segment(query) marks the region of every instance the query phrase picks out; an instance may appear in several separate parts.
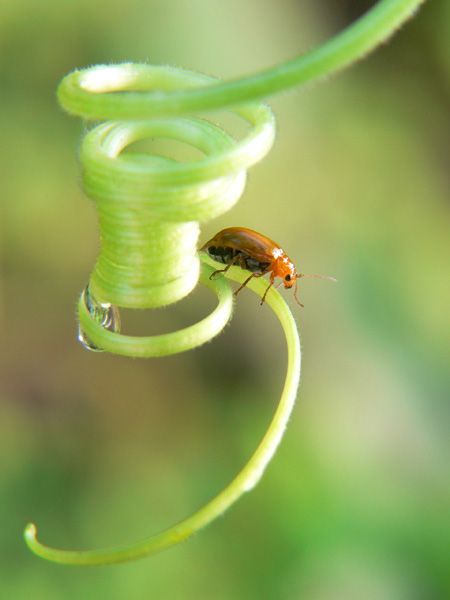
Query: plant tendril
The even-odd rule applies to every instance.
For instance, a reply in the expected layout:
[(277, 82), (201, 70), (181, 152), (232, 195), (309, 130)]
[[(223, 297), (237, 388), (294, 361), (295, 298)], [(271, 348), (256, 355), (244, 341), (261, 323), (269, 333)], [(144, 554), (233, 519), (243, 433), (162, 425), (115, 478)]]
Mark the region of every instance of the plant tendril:
[[(36, 526), (30, 523), (25, 530), (25, 540), (31, 550), (43, 558), (55, 562), (77, 566), (102, 565), (123, 562), (147, 556), (165, 549), (182, 541), (209, 523), (225, 511), (244, 493), (251, 490), (258, 482), (281, 440), (294, 405), (300, 376), (300, 362), (301, 358), (299, 337), (295, 321), (289, 308), (279, 292), (271, 288), (267, 294), (266, 302), (275, 312), (283, 328), (287, 343), (288, 361), (285, 383), (276, 412), (263, 438), (251, 458), (237, 476), (218, 495), (199, 510), (186, 519), (160, 533), (138, 542), (117, 547), (91, 551), (68, 551), (51, 548), (42, 544), (36, 539)], [(247, 286), (262, 297), (269, 284), (263, 279), (254, 279)], [(236, 267), (227, 272), (228, 277), (242, 284), (246, 276), (245, 272)], [(203, 261), (213, 263), (208, 257), (201, 257)], [(216, 280), (225, 278), (221, 274)]]
[[(205, 119), (182, 117), (158, 118), (142, 121), (109, 121), (96, 127), (86, 135), (81, 144), (80, 155), (83, 185), (86, 192), (94, 201), (98, 212), (101, 243), (100, 255), (89, 282), (89, 296), (92, 306), (79, 307), (80, 339), (90, 348), (130, 355), (133, 344), (116, 329), (110, 330), (104, 326), (104, 313), (91, 307), (108, 305), (117, 312), (119, 307), (134, 308), (152, 308), (174, 303), (189, 294), (197, 284), (199, 277), (199, 259), (197, 254), (199, 222), (216, 217), (230, 209), (238, 200), (244, 188), (247, 168), (262, 158), (271, 148), (275, 133), (274, 119), (269, 107), (254, 103), (236, 108), (233, 112), (245, 120), (251, 129), (242, 141), (236, 142), (223, 130)], [(149, 138), (165, 138), (188, 144), (200, 151), (205, 157), (197, 161), (179, 162), (155, 155), (122, 152), (133, 142)], [(212, 82), (213, 78), (173, 68), (165, 68), (158, 81), (168, 86)], [(135, 68), (128, 65), (94, 68), (89, 74), (97, 73), (105, 91), (111, 86), (106, 82), (120, 74), (128, 86), (130, 81), (124, 76)], [(138, 339), (139, 347), (148, 346), (138, 352), (138, 356), (155, 356), (153, 340)], [(138, 81), (147, 77), (156, 68), (142, 65), (139, 70)], [(201, 344), (221, 331), (211, 328), (207, 337), (198, 338)], [(92, 315), (88, 333), (83, 329), (86, 325), (86, 310)], [(100, 95), (106, 104), (110, 103), (112, 93)], [(87, 296), (85, 292), (80, 301), (85, 303)], [(116, 119), (122, 118), (118, 109)]]
[[(293, 60), (254, 75), (225, 83), (215, 78), (183, 69), (142, 64), (103, 65), (75, 71), (64, 78), (58, 88), (59, 103), (71, 114), (102, 121), (83, 138), (80, 150), (83, 187), (95, 203), (99, 216), (101, 247), (97, 263), (79, 302), (79, 338), (87, 348), (140, 357), (161, 356), (191, 349), (211, 339), (223, 329), (232, 314), (232, 293), (228, 282), (222, 274), (210, 281), (213, 265), (208, 257), (197, 254), (199, 223), (217, 217), (232, 208), (243, 192), (247, 169), (263, 158), (271, 148), (276, 133), (273, 112), (259, 100), (269, 95), (332, 74), (360, 59), (390, 37), (418, 8), (424, 0), (380, 0), (366, 14), (324, 44)], [(288, 362), (285, 384), (278, 407), (267, 431), (250, 460), (230, 484), (212, 500), (185, 520), (140, 542), (112, 548), (81, 552), (60, 550), (43, 545), (37, 540), (35, 524), (29, 524), (25, 530), (25, 540), (31, 550), (41, 557), (58, 563), (74, 565), (112, 564), (143, 557), (169, 547), (185, 539), (212, 521), (258, 482), (280, 442), (293, 407), (300, 377), (300, 347), (297, 329), (291, 312), (278, 292), (271, 287), (265, 300), (278, 316), (287, 340)], [(194, 325), (179, 331), (156, 336), (129, 336), (120, 332), (120, 308), (154, 308), (180, 301), (194, 289), (198, 281), (212, 289), (218, 297), (218, 305), (210, 315)], [(156, 138), (171, 139), (191, 146), (203, 155), (199, 161), (181, 162), (153, 154), (124, 152), (135, 141)], [(238, 142), (221, 128), (198, 115), (206, 109), (226, 107), (245, 121), (250, 131)], [(260, 277), (247, 285), (262, 298), (269, 284)], [(233, 266), (225, 276), (242, 284), (247, 274)]]
[[(130, 65), (126, 73), (119, 69), (115, 77), (110, 77), (103, 67), (73, 72), (63, 80), (58, 91), (59, 100), (67, 111), (88, 118), (116, 118), (119, 110), (121, 119), (133, 119), (164, 115), (194, 114), (204, 110), (234, 105), (245, 101), (261, 99), (270, 95), (335, 73), (364, 57), (390, 38), (406, 21), (412, 17), (425, 0), (379, 0), (369, 11), (337, 35), (309, 52), (275, 67), (247, 77), (224, 83), (215, 80), (210, 86), (200, 88), (185, 81), (168, 87), (164, 80), (165, 67), (153, 67), (144, 79), (139, 78), (146, 65)], [(107, 83), (109, 92), (124, 89), (133, 90), (124, 95), (111, 94), (107, 103), (101, 93)], [(106, 82), (102, 81), (103, 72)]]

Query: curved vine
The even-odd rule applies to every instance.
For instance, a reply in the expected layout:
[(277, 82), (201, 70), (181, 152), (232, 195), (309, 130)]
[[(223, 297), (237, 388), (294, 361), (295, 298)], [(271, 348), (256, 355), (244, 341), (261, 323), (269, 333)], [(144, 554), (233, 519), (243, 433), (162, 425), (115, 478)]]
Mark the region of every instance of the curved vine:
[[(242, 106), (232, 111), (247, 122), (251, 132), (237, 143), (222, 129), (205, 119), (182, 117), (158, 118), (141, 121), (119, 121), (103, 123), (88, 133), (81, 143), (80, 155), (84, 190), (96, 202), (102, 243), (99, 257), (89, 282), (90, 307), (86, 305), (84, 293), (79, 309), (81, 336), (88, 346), (128, 355), (138, 346), (138, 356), (155, 356), (155, 338), (135, 338), (134, 342), (119, 333), (118, 326), (105, 327), (102, 312), (91, 308), (106, 303), (112, 307), (145, 308), (163, 306), (180, 300), (192, 291), (199, 279), (199, 259), (197, 253), (199, 222), (219, 215), (230, 209), (238, 200), (244, 188), (247, 168), (259, 160), (270, 150), (275, 134), (274, 118), (269, 108), (259, 103)], [(178, 162), (161, 156), (123, 152), (131, 143), (148, 138), (167, 138), (188, 144), (200, 151), (204, 156), (200, 161)], [(211, 82), (213, 78), (173, 68), (164, 68), (164, 79), (158, 79), (158, 85), (204, 85)], [(129, 65), (101, 68), (103, 82), (129, 71)], [(210, 327), (209, 336), (191, 336), (190, 348), (209, 339), (222, 329)], [(142, 65), (138, 81), (147, 78), (155, 67)], [(104, 94), (105, 102), (110, 102), (109, 94)], [(228, 317), (232, 314), (228, 306)]]
[[(132, 356), (150, 357), (184, 351), (205, 342), (221, 331), (232, 313), (231, 289), (223, 276), (209, 280), (212, 269), (205, 257), (201, 268), (197, 248), (199, 222), (221, 215), (235, 204), (243, 191), (246, 169), (258, 161), (269, 151), (275, 136), (274, 118), (269, 108), (259, 102), (260, 98), (337, 71), (359, 59), (385, 40), (414, 13), (423, 0), (380, 0), (369, 12), (332, 39), (305, 55), (256, 75), (225, 83), (214, 78), (187, 70), (141, 64), (103, 65), (74, 72), (64, 78), (58, 89), (58, 100), (68, 112), (91, 119), (113, 119), (97, 126), (84, 137), (80, 152), (84, 189), (97, 205), (102, 244), (97, 263), (79, 303), (80, 339), (88, 348)], [(285, 386), (275, 415), (264, 437), (249, 462), (229, 485), (204, 507), (180, 523), (138, 543), (115, 548), (82, 552), (57, 550), (41, 544), (36, 538), (36, 527), (31, 523), (25, 530), (26, 544), (39, 556), (55, 562), (76, 565), (110, 564), (142, 557), (173, 545), (209, 523), (257, 483), (280, 441), (294, 403), (300, 372), (300, 349), (297, 330), (291, 313), (277, 291), (270, 289), (266, 301), (278, 315), (286, 336), (288, 347), (288, 365)], [(217, 293), (219, 304), (211, 315), (193, 326), (180, 331), (159, 336), (134, 337), (120, 334), (119, 307), (146, 308), (162, 306), (182, 299), (193, 290), (199, 279)], [(161, 156), (123, 152), (134, 141), (156, 137), (170, 138), (191, 145), (202, 153), (203, 159), (183, 164)], [(232, 107), (232, 111), (248, 123), (251, 132), (237, 143), (223, 130), (206, 119), (192, 116), (207, 108)], [(263, 279), (253, 279), (248, 286), (262, 296), (268, 285)], [(246, 275), (232, 267), (226, 276), (242, 283)]]
[[(257, 484), (280, 442), (294, 405), (300, 376), (300, 342), (294, 318), (282, 296), (272, 288), (266, 298), (266, 302), (274, 311), (278, 317), (285, 333), (288, 351), (288, 363), (285, 383), (276, 412), (263, 438), (251, 458), (235, 478), (214, 498), (188, 518), (160, 533), (138, 542), (116, 547), (90, 551), (67, 551), (51, 548), (40, 543), (36, 538), (36, 527), (32, 524), (28, 525), (25, 531), (25, 539), (31, 550), (43, 558), (55, 562), (77, 566), (82, 566), (118, 563), (144, 557), (165, 549), (184, 540), (224, 512), (244, 493), (250, 490)], [(262, 298), (269, 283), (262, 279), (254, 280), (248, 286)], [(246, 278), (245, 273), (236, 269), (229, 273), (229, 277), (240, 283)], [(215, 279), (225, 279), (221, 276)]]
[[(146, 118), (158, 115), (194, 114), (209, 109), (223, 107), (261, 98), (335, 73), (367, 55), (387, 40), (413, 15), (426, 0), (379, 0), (369, 11), (348, 27), (323, 44), (294, 59), (259, 73), (221, 84), (217, 79), (213, 85), (199, 89), (191, 89), (196, 86), (186, 85), (166, 87), (164, 81), (165, 67), (155, 67), (141, 80), (142, 71), (147, 65), (129, 64), (126, 73), (119, 69), (114, 77), (102, 66), (92, 69), (76, 71), (64, 79), (58, 90), (58, 98), (67, 111), (88, 118), (116, 118), (127, 119)], [(111, 95), (106, 102), (102, 95), (104, 91), (111, 92), (121, 89), (130, 90), (125, 97)], [(105, 67), (114, 71), (115, 67)]]

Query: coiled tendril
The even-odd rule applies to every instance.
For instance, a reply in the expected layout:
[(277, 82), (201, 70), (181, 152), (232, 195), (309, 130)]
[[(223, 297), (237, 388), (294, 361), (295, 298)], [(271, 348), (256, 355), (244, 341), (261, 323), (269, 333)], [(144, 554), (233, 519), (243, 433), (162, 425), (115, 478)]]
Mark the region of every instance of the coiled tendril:
[[(97, 126), (83, 140), (80, 153), (84, 189), (97, 205), (101, 238), (100, 256), (79, 304), (80, 338), (88, 347), (131, 356), (157, 356), (179, 352), (203, 343), (221, 330), (232, 313), (231, 290), (223, 275), (209, 281), (213, 268), (205, 257), (201, 266), (196, 250), (200, 222), (221, 215), (236, 203), (244, 187), (246, 169), (268, 153), (274, 138), (274, 118), (267, 106), (253, 101), (271, 93), (329, 74), (356, 61), (389, 37), (424, 0), (380, 0), (369, 12), (341, 33), (309, 53), (272, 69), (237, 81), (222, 83), (211, 77), (181, 69), (130, 64), (97, 67), (74, 72), (63, 79), (57, 95), (63, 107), (71, 113), (91, 119), (111, 120)], [(179, 542), (210, 522), (257, 483), (280, 441), (294, 404), (300, 371), (300, 348), (297, 330), (290, 311), (277, 291), (270, 289), (266, 301), (277, 314), (285, 332), (288, 348), (288, 364), (285, 384), (277, 410), (265, 435), (248, 463), (230, 484), (213, 499), (189, 518), (140, 542), (115, 548), (81, 552), (57, 550), (43, 545), (36, 540), (36, 527), (31, 523), (25, 530), (25, 541), (36, 554), (51, 561), (75, 565), (111, 564), (145, 556)], [(220, 300), (217, 309), (204, 320), (184, 330), (159, 336), (133, 337), (119, 334), (119, 307), (150, 308), (162, 306), (183, 299), (195, 286), (199, 278), (201, 282), (213, 288)], [(196, 162), (180, 163), (160, 156), (128, 154), (122, 151), (136, 140), (161, 137), (182, 141), (201, 151), (205, 157)], [(189, 116), (205, 109), (232, 106), (233, 111), (249, 123), (252, 131), (238, 144), (224, 131), (205, 119)], [(263, 279), (250, 281), (249, 287), (262, 296), (268, 285)], [(226, 276), (242, 283), (246, 275), (231, 268)]]
[[(100, 306), (135, 308), (153, 308), (176, 302), (190, 293), (198, 282), (200, 265), (197, 250), (200, 221), (216, 217), (230, 209), (238, 200), (244, 188), (247, 168), (262, 158), (269, 150), (273, 142), (275, 130), (274, 119), (270, 110), (259, 102), (235, 108), (234, 112), (251, 124), (251, 132), (238, 144), (222, 129), (207, 120), (193, 117), (176, 117), (106, 122), (90, 131), (83, 140), (80, 151), (83, 185), (88, 195), (95, 201), (99, 216), (101, 251), (89, 284), (89, 294), (83, 294), (79, 307), (81, 337), (88, 346), (130, 356), (152, 356), (177, 352), (202, 343), (220, 331), (231, 315), (231, 302), (223, 290), (219, 296), (219, 307), (207, 320), (190, 329), (188, 343), (186, 330), (172, 334), (170, 345), (166, 336), (137, 337), (123, 336), (118, 333), (119, 318), (111, 319), (107, 328), (104, 322), (104, 311), (94, 308)], [(77, 110), (66, 90), (75, 88), (86, 93), (85, 109), (93, 110), (89, 102), (98, 109), (97, 117), (113, 114), (120, 118), (123, 107), (134, 100), (129, 91), (169, 90), (210, 85), (217, 82), (214, 78), (180, 69), (145, 65), (124, 64), (116, 66), (100, 66), (70, 74), (61, 84), (59, 96), (66, 110)], [(131, 143), (148, 138), (166, 138), (189, 144), (204, 154), (200, 161), (182, 163), (157, 155), (123, 153)], [(218, 294), (223, 284), (212, 285)], [(103, 104), (97, 107), (99, 94)]]

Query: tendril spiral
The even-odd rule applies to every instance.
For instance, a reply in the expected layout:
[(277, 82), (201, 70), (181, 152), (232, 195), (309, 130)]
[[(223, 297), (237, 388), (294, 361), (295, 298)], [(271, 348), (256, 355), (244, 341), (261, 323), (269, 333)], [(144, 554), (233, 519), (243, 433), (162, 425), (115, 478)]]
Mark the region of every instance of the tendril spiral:
[[(73, 72), (62, 81), (58, 94), (62, 106), (70, 112), (83, 116), (116, 119), (99, 124), (84, 137), (80, 150), (83, 186), (88, 196), (95, 202), (99, 217), (101, 248), (97, 263), (89, 281), (89, 293), (96, 304), (130, 308), (155, 308), (178, 301), (191, 292), (198, 282), (200, 273), (197, 249), (199, 222), (214, 218), (229, 210), (238, 200), (244, 188), (247, 168), (259, 161), (270, 149), (276, 133), (273, 115), (269, 108), (261, 103), (249, 103), (234, 108), (233, 112), (250, 124), (250, 132), (238, 143), (223, 129), (201, 117), (159, 117), (148, 119), (144, 111), (139, 109), (132, 120), (126, 117), (138, 96), (129, 92), (167, 91), (205, 86), (218, 82), (214, 78), (182, 69), (131, 64), (101, 66)], [(119, 333), (118, 327), (106, 327), (96, 311), (84, 303), (79, 310), (81, 337), (91, 349), (102, 349), (106, 343), (109, 351), (135, 355), (135, 346)], [(148, 139), (165, 138), (188, 144), (202, 153), (203, 157), (198, 161), (180, 162), (157, 155), (126, 153), (125, 149), (134, 142)], [(139, 338), (140, 356), (152, 356), (159, 353), (156, 337)], [(207, 336), (199, 336), (195, 345), (203, 342), (217, 334), (228, 320), (221, 318), (211, 322)], [(227, 301), (225, 313), (231, 314), (231, 303)]]
[[(232, 295), (228, 281), (221, 275), (210, 281), (214, 268), (207, 257), (201, 263), (196, 250), (200, 222), (222, 215), (237, 202), (244, 188), (247, 169), (265, 156), (274, 141), (275, 125), (271, 110), (258, 99), (334, 72), (361, 58), (386, 39), (413, 14), (424, 0), (379, 0), (370, 11), (345, 30), (309, 53), (271, 69), (239, 80), (223, 83), (212, 77), (181, 69), (140, 64), (104, 65), (73, 72), (63, 79), (57, 92), (61, 105), (71, 114), (102, 121), (83, 138), (80, 151), (83, 187), (98, 209), (101, 247), (97, 263), (79, 302), (80, 339), (88, 348), (132, 356), (159, 356), (183, 351), (205, 342), (221, 331), (231, 315)], [(276, 412), (264, 436), (247, 464), (223, 490), (191, 516), (161, 532), (135, 543), (92, 551), (65, 551), (46, 546), (38, 541), (34, 524), (26, 526), (25, 540), (33, 552), (45, 559), (63, 564), (82, 565), (112, 564), (143, 557), (178, 543), (211, 522), (258, 482), (278, 446), (294, 405), (300, 374), (300, 344), (295, 321), (282, 297), (272, 287), (267, 295), (267, 302), (278, 316), (286, 337), (288, 352), (286, 380)], [(134, 337), (121, 334), (119, 308), (154, 308), (179, 301), (192, 291), (198, 281), (213, 289), (220, 300), (217, 308), (205, 319), (181, 331), (153, 337)], [(183, 163), (153, 154), (132, 154), (125, 151), (132, 143), (149, 138), (166, 138), (190, 145), (204, 155), (200, 160)], [(237, 142), (223, 129), (197, 114), (202, 110), (225, 106), (248, 123), (250, 132)], [(247, 286), (263, 298), (269, 283), (259, 278)], [(226, 276), (242, 284), (246, 274), (230, 270)]]

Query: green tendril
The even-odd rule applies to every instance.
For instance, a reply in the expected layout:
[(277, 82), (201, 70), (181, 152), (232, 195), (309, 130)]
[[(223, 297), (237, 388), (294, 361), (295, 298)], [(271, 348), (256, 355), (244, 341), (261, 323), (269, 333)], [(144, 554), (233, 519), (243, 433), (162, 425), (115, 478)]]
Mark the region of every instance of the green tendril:
[[(103, 65), (75, 71), (64, 78), (58, 89), (58, 101), (68, 112), (85, 118), (105, 121), (91, 130), (83, 139), (80, 150), (83, 187), (98, 209), (101, 247), (97, 263), (79, 302), (80, 339), (87, 348), (140, 357), (161, 356), (191, 349), (209, 340), (220, 332), (232, 315), (232, 296), (230, 287), (223, 275), (210, 280), (214, 264), (203, 255), (201, 265), (198, 251), (199, 223), (219, 216), (235, 205), (244, 189), (247, 169), (268, 154), (275, 137), (275, 122), (271, 110), (259, 101), (263, 97), (333, 73), (353, 63), (386, 41), (414, 12), (424, 0), (380, 0), (370, 11), (335, 37), (308, 53), (276, 67), (245, 78), (225, 83), (215, 78), (183, 69), (139, 64)], [(272, 287), (265, 302), (276, 312), (285, 332), (288, 350), (287, 376), (279, 405), (267, 432), (249, 462), (231, 483), (212, 500), (186, 520), (138, 543), (109, 549), (81, 552), (57, 550), (43, 545), (36, 540), (36, 528), (32, 523), (25, 529), (25, 539), (31, 550), (43, 558), (56, 562), (75, 565), (95, 565), (121, 562), (145, 556), (180, 542), (209, 523), (257, 483), (280, 442), (295, 400), (300, 371), (300, 348), (297, 330), (292, 315), (280, 295)], [(119, 308), (155, 308), (179, 301), (194, 289), (198, 281), (212, 289), (218, 297), (218, 305), (210, 315), (198, 323), (179, 331), (156, 336), (140, 337), (121, 334)], [(155, 138), (171, 139), (189, 145), (202, 153), (202, 159), (184, 163), (153, 154), (124, 152), (135, 141)], [(249, 131), (239, 142), (209, 120), (195, 116), (207, 109), (225, 107), (246, 122)], [(252, 279), (247, 285), (261, 297), (269, 284), (262, 279)], [(249, 274), (233, 266), (225, 276), (241, 283)]]
[[(223, 130), (205, 119), (178, 117), (140, 121), (105, 122), (86, 134), (80, 149), (83, 185), (86, 192), (94, 201), (98, 210), (101, 241), (100, 255), (89, 282), (89, 293), (93, 305), (133, 308), (153, 308), (173, 303), (183, 298), (193, 290), (199, 280), (199, 262), (197, 251), (200, 222), (224, 213), (236, 203), (244, 189), (247, 168), (262, 158), (271, 148), (275, 134), (274, 118), (269, 108), (261, 104), (247, 104), (232, 111), (248, 124), (250, 132), (238, 143)], [(85, 330), (87, 309), (95, 320), (104, 314), (79, 303), (80, 337), (91, 348), (129, 355), (135, 347), (139, 356), (155, 356), (155, 349), (161, 345), (159, 340), (133, 341), (115, 330), (102, 333), (98, 330), (105, 327), (101, 318), (95, 336)], [(203, 153), (203, 159), (182, 163), (155, 155), (122, 152), (133, 142), (150, 138), (167, 138), (188, 144)], [(214, 81), (212, 77), (200, 76), (176, 68), (165, 68), (161, 77), (167, 85), (180, 85), (180, 81), (196, 84)], [(105, 82), (112, 73), (128, 73), (129, 64), (116, 67), (105, 67), (100, 79)], [(220, 331), (211, 325), (208, 335), (201, 336), (191, 347), (210, 339)], [(179, 346), (189, 349), (189, 333), (186, 329), (184, 343)], [(153, 67), (141, 66), (139, 80)], [(110, 94), (102, 94), (105, 105), (111, 100)], [(102, 90), (109, 90), (106, 82)], [(86, 293), (80, 300), (85, 303)]]
[[(266, 298), (266, 303), (273, 309), (280, 321), (286, 338), (288, 353), (288, 363), (285, 383), (276, 412), (262, 440), (247, 464), (225, 489), (199, 510), (186, 519), (158, 534), (152, 536), (139, 542), (116, 547), (90, 551), (68, 551), (51, 548), (40, 543), (36, 537), (36, 526), (30, 523), (25, 529), (25, 540), (31, 550), (41, 557), (53, 562), (77, 566), (88, 566), (118, 563), (144, 557), (179, 543), (211, 522), (225, 511), (246, 492), (250, 490), (257, 484), (280, 442), (294, 406), (300, 375), (300, 344), (296, 324), (289, 308), (280, 294), (272, 288)], [(247, 285), (262, 298), (269, 283), (261, 279), (254, 279)], [(229, 270), (226, 276), (242, 284), (247, 275), (235, 266)], [(204, 260), (213, 263), (206, 256)], [(217, 280), (225, 278), (217, 276)]]
[(120, 335), (103, 327), (87, 308), (82, 295), (79, 301), (79, 312), (80, 326), (86, 337), (95, 347), (113, 353), (133, 357), (153, 357), (170, 355), (192, 349), (210, 340), (212, 336), (220, 332), (228, 322), (232, 314), (233, 302), (232, 292), (228, 281), (222, 277), (208, 278), (214, 273), (214, 269), (206, 264), (202, 264), (200, 282), (211, 289), (217, 294), (219, 303), (216, 309), (207, 317), (201, 321), (189, 327), (170, 333), (153, 336), (132, 336)]
[[(273, 117), (269, 109), (261, 106), (249, 111), (254, 125), (252, 135), (239, 144), (234, 144), (230, 137), (213, 124), (197, 119), (175, 119), (134, 123), (107, 123), (98, 127), (85, 137), (81, 148), (80, 157), (83, 167), (83, 184), (88, 195), (96, 201), (102, 238), (102, 249), (91, 283), (93, 293), (98, 299), (107, 298), (111, 303), (132, 308), (154, 307), (168, 304), (185, 296), (194, 288), (198, 278), (198, 260), (196, 254), (199, 230), (197, 222), (218, 216), (231, 208), (239, 199), (245, 183), (245, 169), (261, 158), (271, 148), (275, 130)], [(205, 159), (192, 163), (177, 163), (160, 157), (119, 153), (133, 141), (151, 137), (165, 137), (191, 144), (207, 155)]]
[[(203, 110), (228, 106), (250, 100), (258, 99), (337, 72), (365, 56), (391, 37), (418, 9), (425, 0), (380, 0), (373, 8), (343, 31), (325, 43), (309, 52), (283, 64), (248, 77), (220, 84), (218, 80), (211, 85), (202, 89), (191, 89), (202, 85), (202, 75), (191, 73), (193, 80), (182, 79), (166, 81), (165, 74), (166, 68), (128, 64), (125, 71), (121, 65), (108, 67), (100, 66), (92, 69), (76, 71), (63, 80), (58, 91), (58, 97), (61, 103), (69, 112), (89, 118), (136, 119), (162, 115), (192, 114)], [(110, 92), (127, 89), (127, 94), (110, 94), (106, 102), (102, 95), (104, 91)]]

